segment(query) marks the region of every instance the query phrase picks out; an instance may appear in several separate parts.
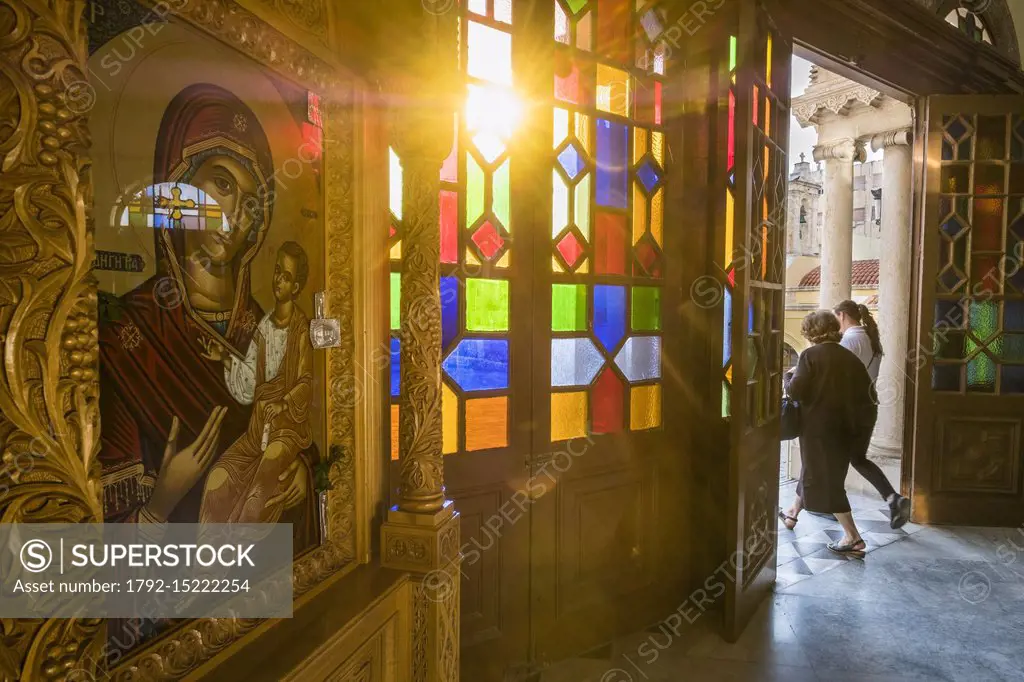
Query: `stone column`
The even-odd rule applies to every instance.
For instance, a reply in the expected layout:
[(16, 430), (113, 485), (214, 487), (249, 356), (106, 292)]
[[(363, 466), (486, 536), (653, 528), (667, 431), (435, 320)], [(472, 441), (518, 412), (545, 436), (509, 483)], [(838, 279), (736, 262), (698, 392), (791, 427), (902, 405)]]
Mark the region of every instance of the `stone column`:
[(825, 161), (824, 194), (825, 208), (822, 235), (821, 278), (819, 305), (822, 309), (830, 309), (841, 301), (851, 297), (852, 254), (853, 247), (853, 162), (867, 159), (863, 143), (850, 138), (844, 138), (815, 146), (813, 153), (815, 161)]
[(884, 352), (878, 377), (879, 413), (869, 452), (872, 457), (892, 460), (901, 457), (903, 444), (904, 406), (911, 284), (912, 156), (913, 134), (909, 128), (874, 135), (870, 142), (873, 150), (884, 149), (883, 169), (885, 184), (882, 193), (878, 324)]
[(464, 95), (457, 69), (457, 12), (434, 12), (421, 0), (398, 0), (393, 4), (394, 36), (400, 36), (384, 76), (390, 102), (402, 103), (391, 110), (390, 141), (403, 164), (403, 260), (401, 276), (401, 408), (400, 412), (398, 504), (389, 510), (381, 529), (381, 563), (385, 567), (409, 571), (414, 577), (412, 682), (457, 682), (459, 678), (460, 554), (460, 520), (451, 501), (446, 499), (443, 478), (441, 403), (441, 311), (439, 293), (439, 170), (451, 147), (454, 109)]

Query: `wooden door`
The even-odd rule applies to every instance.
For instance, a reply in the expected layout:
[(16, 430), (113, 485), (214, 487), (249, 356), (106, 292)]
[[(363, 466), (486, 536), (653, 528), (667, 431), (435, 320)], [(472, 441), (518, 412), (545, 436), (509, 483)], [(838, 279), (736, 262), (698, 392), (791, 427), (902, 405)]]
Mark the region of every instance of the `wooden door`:
[(1024, 96), (934, 96), (924, 100), (920, 134), (924, 154), (920, 235), (921, 254), (916, 349), (911, 351), (911, 389), (916, 396), (916, 422), (906, 431), (913, 440), (913, 520), (917, 522), (1012, 526), (1024, 522), (1022, 431), (1024, 424)]
[(725, 584), (726, 638), (736, 639), (761, 601), (768, 596), (775, 578), (775, 536), (779, 478), (779, 422), (784, 305), (786, 196), (791, 45), (772, 24), (771, 18), (758, 2), (740, 3), (736, 34), (730, 37), (729, 63), (719, 71), (728, 91), (725, 116), (727, 184), (725, 215), (725, 243), (723, 359), (723, 414), (729, 421), (729, 450), (727, 548), (732, 578)]

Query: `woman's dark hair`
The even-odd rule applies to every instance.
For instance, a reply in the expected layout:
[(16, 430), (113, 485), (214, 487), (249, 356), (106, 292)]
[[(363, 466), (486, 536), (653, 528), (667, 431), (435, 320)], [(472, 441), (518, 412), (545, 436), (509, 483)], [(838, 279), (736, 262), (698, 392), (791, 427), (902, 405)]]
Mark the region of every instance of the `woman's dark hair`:
[(845, 300), (834, 307), (833, 312), (837, 315), (841, 313), (845, 314), (856, 323), (863, 325), (871, 343), (873, 352), (879, 356), (883, 355), (883, 351), (877, 324), (867, 307), (862, 304), (858, 304), (851, 300)]
[(828, 342), (837, 342), (841, 339), (841, 335), (839, 323), (835, 315), (826, 310), (820, 310), (808, 314), (804, 319), (801, 326), (801, 333), (811, 344), (818, 344)]

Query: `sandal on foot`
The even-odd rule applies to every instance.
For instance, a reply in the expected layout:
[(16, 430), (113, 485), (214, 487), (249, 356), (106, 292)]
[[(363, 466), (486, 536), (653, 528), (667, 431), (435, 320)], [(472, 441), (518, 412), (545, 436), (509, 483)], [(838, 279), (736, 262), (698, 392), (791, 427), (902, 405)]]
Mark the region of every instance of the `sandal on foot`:
[(781, 509), (778, 512), (778, 518), (784, 522), (784, 524), (788, 530), (793, 530), (798, 521), (797, 517), (791, 516), (787, 514)]
[(858, 540), (848, 544), (840, 544), (836, 542), (831, 542), (827, 544), (827, 548), (833, 552), (839, 554), (856, 554), (863, 553), (866, 549), (866, 542), (862, 539)]

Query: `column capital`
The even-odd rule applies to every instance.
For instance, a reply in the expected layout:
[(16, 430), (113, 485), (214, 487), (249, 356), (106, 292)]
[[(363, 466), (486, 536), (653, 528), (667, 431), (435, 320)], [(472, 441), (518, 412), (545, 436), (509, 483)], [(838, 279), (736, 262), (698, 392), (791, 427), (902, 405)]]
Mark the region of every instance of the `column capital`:
[(873, 151), (877, 151), (881, 149), (893, 146), (912, 146), (914, 139), (913, 129), (907, 127), (876, 134), (870, 137), (870, 146)]
[(863, 141), (852, 138), (843, 138), (829, 142), (820, 143), (813, 148), (813, 157), (815, 161), (836, 160), (842, 160), (851, 162), (858, 161), (862, 162), (866, 161), (866, 150)]

